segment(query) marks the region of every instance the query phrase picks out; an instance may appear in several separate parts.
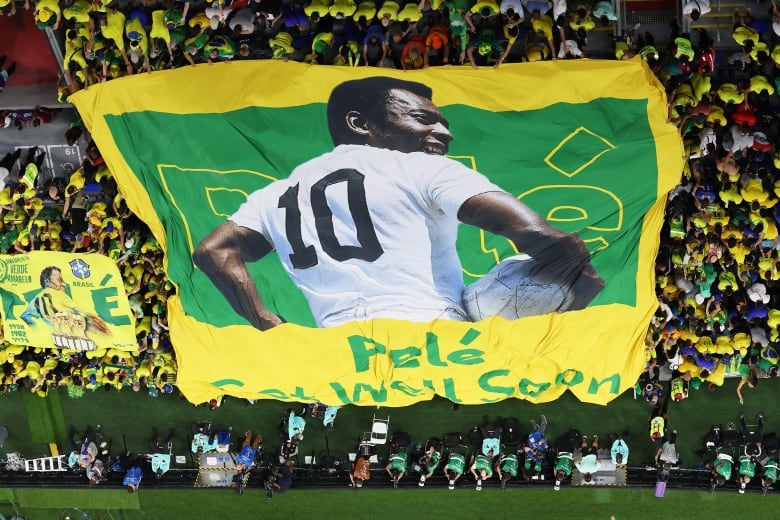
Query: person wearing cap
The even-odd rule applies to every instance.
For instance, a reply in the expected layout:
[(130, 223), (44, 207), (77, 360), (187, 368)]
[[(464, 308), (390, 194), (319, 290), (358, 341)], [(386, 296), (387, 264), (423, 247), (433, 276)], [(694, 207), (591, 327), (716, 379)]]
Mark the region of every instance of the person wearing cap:
[(363, 484), (371, 478), (370, 463), (370, 455), (366, 454), (358, 455), (352, 466), (352, 470), (349, 475), (350, 481), (350, 487), (359, 488), (363, 487)]

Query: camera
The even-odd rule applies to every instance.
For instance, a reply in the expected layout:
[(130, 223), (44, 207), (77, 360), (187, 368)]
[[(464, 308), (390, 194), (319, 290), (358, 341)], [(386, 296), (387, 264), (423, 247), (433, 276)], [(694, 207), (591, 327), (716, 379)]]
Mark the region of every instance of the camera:
[(276, 474), (277, 468), (273, 466), (270, 470), (269, 474), (265, 481), (264, 485), (266, 493), (266, 498), (271, 499), (273, 495), (274, 487), (275, 482), (276, 484), (277, 478)]

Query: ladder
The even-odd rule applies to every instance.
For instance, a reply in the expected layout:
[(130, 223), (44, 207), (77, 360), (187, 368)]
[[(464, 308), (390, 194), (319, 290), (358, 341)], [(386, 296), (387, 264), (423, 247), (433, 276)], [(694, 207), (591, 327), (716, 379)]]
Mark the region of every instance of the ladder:
[(33, 459), (25, 459), (25, 472), (50, 472), (67, 471), (67, 468), (63, 466), (63, 455), (48, 457)]

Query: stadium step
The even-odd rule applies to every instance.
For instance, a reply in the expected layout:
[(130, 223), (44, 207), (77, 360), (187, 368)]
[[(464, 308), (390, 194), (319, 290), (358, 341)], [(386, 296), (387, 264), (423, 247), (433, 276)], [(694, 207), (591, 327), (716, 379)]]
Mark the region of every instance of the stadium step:
[(63, 456), (54, 456), (52, 457), (46, 457), (34, 459), (29, 459), (25, 460), (25, 472), (51, 472), (68, 471), (63, 465)]
[(702, 29), (707, 31), (716, 48), (726, 48), (737, 47), (731, 36), (734, 24), (733, 17), (736, 10), (742, 14), (752, 5), (744, 1), (740, 2), (711, 2), (712, 11), (701, 15), (698, 21), (689, 22), (689, 30)]

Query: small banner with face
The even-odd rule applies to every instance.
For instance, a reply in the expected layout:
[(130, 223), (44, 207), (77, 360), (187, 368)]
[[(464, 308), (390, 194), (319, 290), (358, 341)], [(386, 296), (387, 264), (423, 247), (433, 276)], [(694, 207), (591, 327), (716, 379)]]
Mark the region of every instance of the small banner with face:
[(455, 402), (477, 404), (513, 397), (539, 402), (554, 400), (568, 389), (584, 402), (605, 403), (632, 385), (644, 364), (644, 335), (656, 306), (653, 269), (666, 196), (682, 171), (682, 145), (675, 128), (667, 123), (664, 90), (640, 59), (626, 62), (589, 61), (525, 64), (493, 70), (438, 68), (412, 74), (373, 68), (312, 67), (295, 63), (243, 62), (197, 67), (120, 79), (71, 96), (132, 209), (148, 224), (166, 253), (166, 272), (178, 289), (168, 308), (171, 337), (179, 360), (178, 386), (193, 403), (219, 395), (343, 404), (402, 406), (441, 395)]
[(79, 351), (92, 351), (100, 349), (136, 350), (135, 325), (119, 271), (115, 263), (103, 255), (37, 251), (23, 255), (0, 255), (0, 299), (2, 306), (4, 340), (14, 344)]

